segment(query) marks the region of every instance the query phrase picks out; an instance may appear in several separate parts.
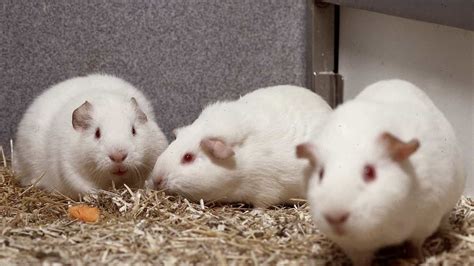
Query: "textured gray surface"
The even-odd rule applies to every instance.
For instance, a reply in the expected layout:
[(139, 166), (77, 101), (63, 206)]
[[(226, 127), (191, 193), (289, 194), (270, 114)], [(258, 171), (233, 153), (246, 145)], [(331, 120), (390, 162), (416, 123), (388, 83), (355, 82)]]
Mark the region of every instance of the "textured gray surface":
[(280, 0), (268, 1), (241, 0), (170, 1), (158, 0), (145, 1), (119, 0), (60, 1), (56, 0), (0, 0), (0, 143), (6, 146), (9, 138), (13, 137), (22, 114), (34, 97), (48, 87), (64, 79), (93, 72), (104, 72), (118, 75), (145, 91), (152, 101), (161, 126), (169, 137), (172, 128), (192, 122), (205, 104), (216, 99), (229, 99), (260, 87), (281, 84), (293, 84), (303, 86), (307, 85), (306, 60), (308, 51), (306, 36), (306, 0)]

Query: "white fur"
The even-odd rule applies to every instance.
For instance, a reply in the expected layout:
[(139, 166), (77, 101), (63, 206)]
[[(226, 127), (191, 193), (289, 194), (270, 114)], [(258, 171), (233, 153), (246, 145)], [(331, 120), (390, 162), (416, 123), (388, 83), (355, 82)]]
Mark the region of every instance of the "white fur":
[[(144, 180), (149, 174), (158, 156), (167, 146), (167, 140), (156, 123), (152, 107), (141, 92), (125, 81), (113, 76), (95, 74), (84, 77), (77, 77), (62, 82), (48, 89), (35, 99), (24, 115), (17, 132), (14, 163), (14, 169), (23, 185), (28, 185), (39, 181), (37, 186), (51, 191), (55, 190), (76, 199), (79, 194), (110, 188), (114, 182), (117, 187), (123, 184), (139, 187), (143, 186)], [(72, 124), (72, 112), (81, 105), (87, 100), (93, 107), (93, 126), (82, 132), (75, 130)], [(127, 174), (121, 176), (111, 175), (112, 161), (107, 157), (109, 153), (118, 148), (123, 149), (129, 153), (124, 163), (128, 170)], [(141, 110), (148, 116), (148, 122), (141, 124), (136, 122), (136, 113), (130, 102), (131, 97), (135, 97)], [(94, 138), (95, 130), (100, 127), (102, 137), (98, 140)], [(135, 126), (137, 134), (132, 136), (131, 127)]]
[[(425, 239), (436, 231), (442, 219), (454, 206), (462, 193), (465, 180), (460, 152), (453, 129), (445, 117), (435, 106), (425, 93), (412, 84), (399, 80), (380, 81), (369, 86), (354, 99), (337, 108), (329, 117), (327, 123), (313, 142), (317, 164), (309, 181), (308, 197), (313, 217), (321, 230), (331, 239), (344, 249), (356, 264), (369, 264), (374, 252), (381, 247), (410, 241), (418, 251)], [(418, 139), (421, 147), (405, 161), (398, 164), (387, 155), (386, 147), (377, 140), (383, 132), (388, 132), (404, 141)], [(345, 234), (341, 235), (335, 233), (325, 219), (324, 214), (341, 210), (348, 211), (350, 215), (344, 226)], [(364, 183), (362, 173), (365, 164), (373, 164), (376, 170), (377, 179), (370, 183)], [(324, 166), (324, 178), (319, 182), (319, 171)]]
[[(163, 186), (173, 192), (179, 193), (195, 200), (203, 199), (209, 201), (232, 202), (244, 202), (259, 207), (288, 202), (291, 198), (304, 198), (303, 171), (307, 163), (300, 160), (291, 152), (296, 144), (309, 138), (319, 127), (331, 110), (325, 101), (316, 94), (304, 88), (285, 85), (260, 89), (246, 95), (235, 101), (217, 102), (205, 108), (197, 119), (190, 125), (177, 130), (177, 138), (159, 158), (154, 168), (151, 178), (164, 177)], [(215, 160), (200, 148), (200, 141), (207, 137), (219, 138), (232, 146), (236, 155), (226, 160)], [(190, 164), (181, 164), (181, 157), (188, 152), (196, 154), (196, 160)]]

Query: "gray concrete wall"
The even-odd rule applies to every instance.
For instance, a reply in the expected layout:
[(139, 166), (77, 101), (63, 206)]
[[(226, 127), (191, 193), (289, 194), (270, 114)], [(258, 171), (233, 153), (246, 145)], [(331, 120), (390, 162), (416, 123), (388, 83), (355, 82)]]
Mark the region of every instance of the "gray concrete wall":
[(83, 1), (45, 0), (0, 0), (0, 144), (5, 146), (14, 135), (22, 114), (34, 97), (51, 85), (68, 78), (93, 72), (106, 72), (122, 77), (144, 90), (153, 103), (158, 116), (159, 123), (169, 137), (172, 128), (189, 123), (197, 117), (203, 105), (213, 100), (233, 98), (260, 87), (286, 83), (303, 86), (307, 85), (306, 56), (309, 51), (306, 38), (306, 1), (270, 0), (244, 0), (240, 1), (224, 0), (175, 0), (171, 1), (159, 0), (87, 0)]

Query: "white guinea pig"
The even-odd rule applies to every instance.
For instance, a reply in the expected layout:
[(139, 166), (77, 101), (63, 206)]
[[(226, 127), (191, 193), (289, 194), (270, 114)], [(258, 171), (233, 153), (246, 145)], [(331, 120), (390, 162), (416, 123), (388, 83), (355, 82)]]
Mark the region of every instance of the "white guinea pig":
[(62, 82), (48, 89), (35, 99), (22, 118), (17, 132), (13, 167), (23, 185), (33, 184), (50, 191), (57, 191), (73, 198), (77, 198), (81, 194), (109, 188), (114, 184), (118, 187), (123, 184), (135, 187), (142, 187), (158, 156), (167, 146), (166, 138), (156, 123), (152, 107), (141, 92), (123, 80), (112, 76), (95, 74), (84, 77), (73, 78)]
[(178, 129), (175, 133), (177, 137), (157, 160), (151, 178), (157, 188), (163, 188), (175, 193), (181, 194), (193, 200), (201, 200), (223, 202), (243, 202), (262, 207), (287, 202), (292, 198), (304, 198), (304, 170), (308, 163), (297, 159), (293, 151), (296, 144), (308, 139), (320, 126), (331, 110), (325, 101), (318, 95), (304, 88), (286, 85), (260, 89), (246, 95), (235, 101), (218, 102), (206, 107), (197, 119), (191, 125)]
[(374, 252), (381, 247), (398, 244), (408, 241), (412, 244), (414, 255), (421, 256), (421, 247), (426, 238), (436, 231), (443, 217), (449, 213), (459, 199), (464, 187), (465, 179), (460, 152), (453, 129), (445, 117), (422, 91), (410, 83), (399, 80), (380, 81), (369, 86), (354, 99), (337, 108), (328, 118), (328, 122), (313, 141), (296, 146), (297, 157), (309, 159), (313, 170), (308, 182), (308, 197), (313, 217), (321, 230), (344, 250), (356, 265), (365, 265), (371, 262)]

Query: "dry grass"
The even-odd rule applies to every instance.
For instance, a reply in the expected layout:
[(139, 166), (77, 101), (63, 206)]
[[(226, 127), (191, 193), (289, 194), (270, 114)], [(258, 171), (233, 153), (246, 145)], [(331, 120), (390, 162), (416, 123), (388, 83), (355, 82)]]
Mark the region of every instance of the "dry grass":
[[(220, 206), (191, 203), (183, 198), (166, 195), (162, 192), (143, 190), (133, 191), (126, 189), (85, 197), (82, 202), (99, 207), (102, 213), (98, 224), (88, 224), (72, 220), (67, 215), (68, 206), (75, 203), (60, 195), (52, 195), (33, 188), (22, 188), (16, 185), (11, 172), (8, 168), (0, 167), (0, 265), (51, 264), (57, 263), (74, 265), (95, 264), (184, 264), (239, 265), (264, 264), (293, 265), (312, 264), (348, 264), (347, 258), (328, 240), (323, 236), (311, 222), (307, 204), (290, 207), (280, 207), (267, 210), (253, 209), (237, 205)], [(474, 200), (464, 197), (451, 216), (452, 230), (438, 233), (427, 241), (424, 250), (427, 255), (425, 265), (474, 265)], [(416, 264), (415, 260), (402, 260), (404, 248), (400, 247), (378, 254), (377, 264)]]

